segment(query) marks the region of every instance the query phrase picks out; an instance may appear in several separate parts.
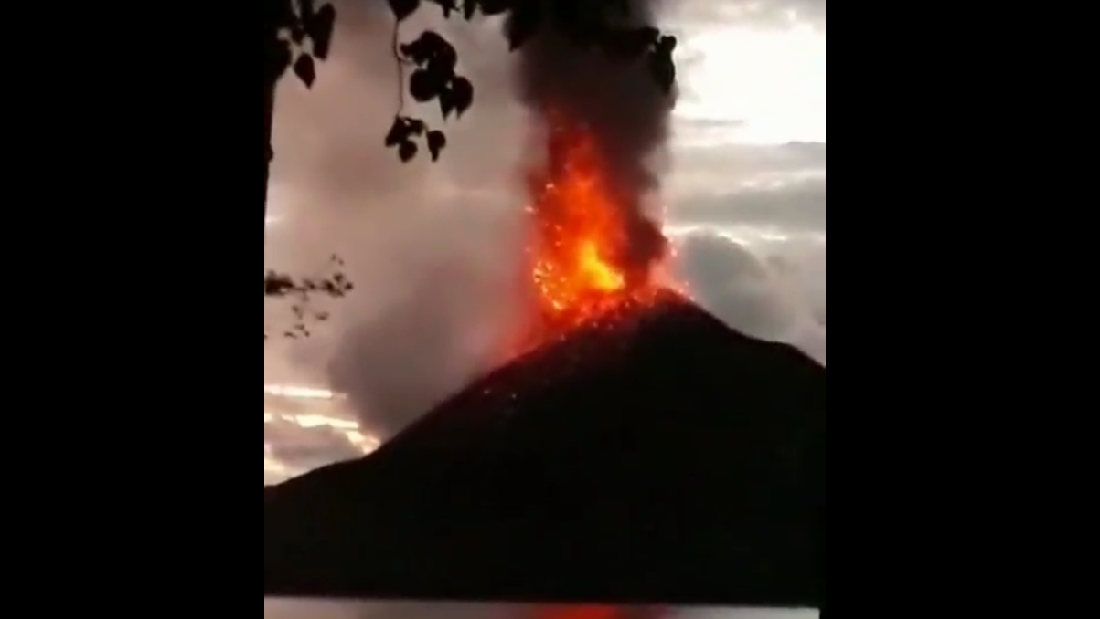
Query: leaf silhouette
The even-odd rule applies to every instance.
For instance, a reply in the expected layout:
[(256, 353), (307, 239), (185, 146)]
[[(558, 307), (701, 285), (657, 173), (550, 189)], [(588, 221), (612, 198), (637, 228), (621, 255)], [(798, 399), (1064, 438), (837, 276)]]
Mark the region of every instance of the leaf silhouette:
[(402, 57), (411, 61), (419, 67), (425, 66), (432, 59), (433, 51), (430, 44), (425, 42), (423, 36), (412, 41), (399, 45), (399, 51)]
[(410, 77), (409, 92), (416, 101), (421, 102), (429, 101), (437, 96), (439, 92), (440, 81), (438, 74), (428, 69), (416, 69)]
[(427, 146), (433, 161), (437, 161), (442, 151), (445, 148), (447, 141), (445, 136), (442, 131), (434, 130), (427, 133), (426, 138)]
[(433, 51), (431, 64), (442, 71), (453, 72), (457, 64), (458, 57), (457, 52), (453, 46), (445, 39), (432, 31), (425, 31), (425, 37), (429, 34), (434, 35), (433, 43)]
[(307, 54), (302, 54), (294, 61), (293, 70), (295, 74), (303, 83), (307, 88), (311, 88), (315, 81), (316, 77), (316, 69), (313, 57)]
[(426, 123), (419, 119), (409, 118), (405, 117), (404, 120), (406, 124), (409, 136), (421, 136), (427, 129)]
[(414, 142), (406, 140), (399, 145), (399, 157), (402, 163), (407, 163), (413, 159), (419, 150), (418, 145)]
[(447, 120), (456, 109), (454, 93), (453, 89), (449, 88), (439, 92), (438, 100), (441, 113), (443, 119)]
[(336, 16), (336, 12), (332, 4), (326, 4), (319, 9), (310, 18), (304, 18), (306, 31), (311, 39), (313, 55), (318, 59), (323, 60), (327, 59), (330, 51)]
[(291, 40), (297, 45), (302, 45), (307, 34), (305, 29), (301, 23), (296, 23), (290, 27), (290, 32)]
[(420, 5), (420, 0), (388, 0), (391, 11), (394, 16), (398, 21), (402, 21), (416, 12)]
[(449, 90), (452, 102), (455, 110), (460, 117), (465, 112), (472, 106), (474, 99), (474, 88), (472, 83), (467, 79), (463, 77), (456, 77), (452, 82)]
[(418, 66), (424, 68), (432, 68), (445, 72), (453, 72), (457, 62), (457, 51), (446, 39), (434, 31), (429, 29), (423, 32), (414, 40), (399, 46), (399, 51), (402, 56), (410, 60)]
[(401, 116), (396, 116), (385, 138), (385, 147), (394, 147), (409, 139), (410, 131), (405, 121)]

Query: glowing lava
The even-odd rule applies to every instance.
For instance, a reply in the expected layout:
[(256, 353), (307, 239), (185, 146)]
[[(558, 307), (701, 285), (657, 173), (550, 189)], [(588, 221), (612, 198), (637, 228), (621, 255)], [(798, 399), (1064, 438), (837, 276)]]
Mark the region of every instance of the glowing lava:
[[(530, 271), (537, 297), (538, 317), (527, 338), (527, 345), (537, 345), (584, 324), (613, 322), (618, 308), (650, 303), (664, 286), (658, 284), (661, 264), (668, 246), (658, 226), (643, 215), (623, 188), (614, 186), (596, 136), (564, 118), (550, 114), (546, 142), (546, 159), (529, 177), (529, 190), (533, 200), (527, 211), (533, 220), (534, 238), (530, 248)], [(648, 248), (642, 253), (636, 248), (641, 244)]]
[(623, 614), (616, 607), (589, 605), (585, 606), (557, 607), (541, 609), (536, 615), (537, 619), (619, 619)]

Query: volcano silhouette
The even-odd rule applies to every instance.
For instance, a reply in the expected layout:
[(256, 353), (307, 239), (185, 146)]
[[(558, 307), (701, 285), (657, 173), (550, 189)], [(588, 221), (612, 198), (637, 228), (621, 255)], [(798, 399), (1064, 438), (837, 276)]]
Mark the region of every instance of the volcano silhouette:
[(826, 369), (790, 346), (758, 341), (734, 332), (703, 310), (670, 293), (657, 304), (625, 310), (612, 328), (579, 329), (526, 355), (473, 383), (368, 457), (323, 468), (265, 491), (264, 540), (265, 595), (424, 599), (795, 606), (824, 606)]

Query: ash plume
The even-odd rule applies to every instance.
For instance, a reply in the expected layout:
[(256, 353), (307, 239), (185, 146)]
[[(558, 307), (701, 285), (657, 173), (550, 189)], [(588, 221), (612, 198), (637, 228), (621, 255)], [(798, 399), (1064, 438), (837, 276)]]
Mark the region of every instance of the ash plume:
[[(620, 204), (628, 236), (625, 255), (616, 257), (629, 273), (643, 268), (663, 256), (665, 249), (664, 237), (646, 214), (645, 196), (657, 186), (659, 179), (655, 169), (655, 156), (663, 153), (668, 143), (670, 117), (676, 95), (662, 91), (646, 68), (644, 60), (631, 62), (613, 58), (594, 50), (580, 48), (554, 28), (544, 27), (520, 49), (516, 71), (519, 99), (537, 116), (545, 120), (551, 114), (560, 114), (594, 134), (601, 150)], [(617, 25), (635, 27), (654, 26), (662, 0), (626, 0), (628, 11)], [(550, 19), (548, 5), (544, 3), (544, 19)]]

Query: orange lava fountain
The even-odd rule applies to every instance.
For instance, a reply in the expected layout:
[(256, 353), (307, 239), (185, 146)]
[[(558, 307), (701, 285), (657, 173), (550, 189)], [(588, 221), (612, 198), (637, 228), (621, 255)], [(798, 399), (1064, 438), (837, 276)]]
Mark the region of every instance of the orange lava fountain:
[[(622, 308), (650, 304), (661, 290), (671, 287), (664, 279), (663, 260), (651, 258), (639, 261), (631, 258), (632, 229), (637, 231), (640, 215), (624, 208), (608, 175), (608, 169), (596, 137), (578, 124), (551, 114), (546, 141), (546, 160), (528, 177), (532, 203), (528, 208), (534, 227), (534, 238), (529, 248), (530, 271), (537, 297), (538, 315), (525, 340), (528, 347), (534, 347), (583, 325), (611, 326), (616, 322)], [(643, 220), (647, 228), (659, 235), (659, 227)], [(668, 247), (662, 236), (659, 246)]]

